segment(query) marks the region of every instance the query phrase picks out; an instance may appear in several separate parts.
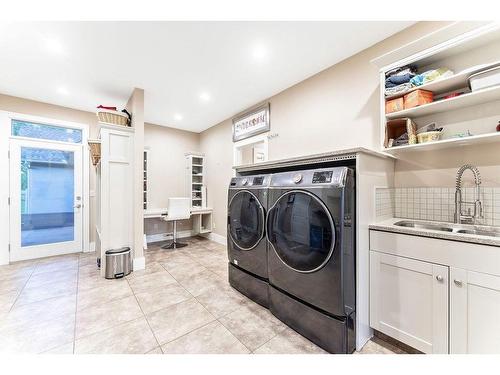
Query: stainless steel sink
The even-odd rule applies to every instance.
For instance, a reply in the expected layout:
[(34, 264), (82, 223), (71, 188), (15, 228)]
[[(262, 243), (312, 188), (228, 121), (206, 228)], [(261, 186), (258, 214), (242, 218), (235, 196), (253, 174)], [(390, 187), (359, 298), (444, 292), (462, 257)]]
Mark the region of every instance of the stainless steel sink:
[(393, 224), (397, 226), (406, 227), (420, 229), (427, 229), (441, 231), (449, 232), (453, 232), (453, 228), (442, 224), (421, 223), (419, 222), (412, 221), (408, 221), (404, 220), (406, 221), (400, 221)]
[(495, 230), (488, 230), (468, 229), (459, 229), (455, 232), (457, 233), (468, 234), (485, 236), (500, 237), (500, 232)]
[(494, 237), (500, 237), (500, 228), (495, 227), (479, 226), (470, 225), (439, 223), (428, 223), (416, 221), (408, 220), (402, 220), (393, 224), (397, 226), (419, 229), (424, 229), (433, 230), (451, 233), (465, 234), (485, 236)]

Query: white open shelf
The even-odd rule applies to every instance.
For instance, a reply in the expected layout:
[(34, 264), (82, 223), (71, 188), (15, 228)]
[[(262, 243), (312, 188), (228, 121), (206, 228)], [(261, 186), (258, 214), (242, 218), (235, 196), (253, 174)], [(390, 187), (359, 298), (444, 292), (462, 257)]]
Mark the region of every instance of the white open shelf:
[(500, 132), (496, 133), (490, 133), (466, 137), (460, 138), (453, 138), (432, 142), (408, 145), (400, 146), (389, 148), (385, 148), (384, 152), (395, 154), (416, 151), (429, 151), (471, 145), (475, 145), (492, 143), (500, 141)]
[(407, 91), (388, 96), (386, 96), (385, 100), (390, 100), (401, 97), (407, 94), (416, 90), (425, 90), (435, 92), (442, 93), (462, 88), (468, 86), (468, 77), (472, 74), (468, 72), (466, 73), (462, 73), (428, 83), (428, 84), (413, 87)]
[(405, 117), (414, 118), (453, 110), (486, 103), (493, 101), (500, 100), (500, 86), (483, 89), (478, 91), (472, 92), (448, 99), (437, 101), (416, 107), (392, 113), (386, 114), (386, 119), (392, 119)]

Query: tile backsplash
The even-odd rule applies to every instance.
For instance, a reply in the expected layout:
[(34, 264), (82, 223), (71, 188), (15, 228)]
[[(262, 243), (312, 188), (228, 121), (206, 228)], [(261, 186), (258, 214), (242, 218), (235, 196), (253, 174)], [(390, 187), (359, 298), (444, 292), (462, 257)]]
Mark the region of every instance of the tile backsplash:
[[(455, 200), (455, 188), (377, 188), (375, 193), (376, 197), (376, 214), (377, 220), (384, 220), (392, 217), (425, 220), (450, 222), (454, 222)], [(483, 218), (476, 222), (479, 224), (500, 226), (500, 188), (481, 187), (480, 192), (480, 196), (483, 206)], [(471, 187), (462, 189), (464, 200), (471, 202), (475, 199), (475, 188)]]

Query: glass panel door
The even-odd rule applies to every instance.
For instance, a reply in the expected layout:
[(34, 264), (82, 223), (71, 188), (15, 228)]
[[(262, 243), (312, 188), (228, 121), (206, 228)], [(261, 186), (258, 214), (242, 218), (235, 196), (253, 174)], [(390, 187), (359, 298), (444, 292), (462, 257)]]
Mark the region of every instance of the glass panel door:
[(70, 145), (52, 144), (48, 142), (17, 140), (11, 140), (11, 205), (10, 209), (11, 225), (11, 260), (28, 259), (79, 251), (82, 249), (82, 235), (81, 230), (82, 203), (81, 199), (82, 185), (81, 165), (82, 149), (80, 145)]
[(329, 212), (322, 202), (310, 192), (292, 191), (282, 195), (270, 210), (267, 223), (267, 231), (269, 240), (279, 258), (292, 269), (301, 272), (312, 272), (322, 267), (330, 258), (335, 242), (335, 230), (333, 221)]
[(74, 151), (53, 150), (44, 148), (21, 147), (21, 231), (21, 247), (70, 241), (74, 241), (74, 171)]
[(247, 191), (238, 191), (233, 197), (229, 205), (228, 213), (229, 215), (229, 234), (233, 242), (242, 250), (249, 250), (255, 247), (263, 237), (264, 233), (264, 215), (263, 208), (254, 194)]

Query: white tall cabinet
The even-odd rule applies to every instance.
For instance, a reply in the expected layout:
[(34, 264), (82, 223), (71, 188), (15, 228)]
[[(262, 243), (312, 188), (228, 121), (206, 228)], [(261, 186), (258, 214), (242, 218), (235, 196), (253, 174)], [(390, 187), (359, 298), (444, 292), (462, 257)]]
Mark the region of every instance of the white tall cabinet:
[(116, 248), (129, 247), (133, 250), (134, 239), (133, 234), (134, 223), (133, 218), (133, 203), (134, 129), (121, 126), (102, 125), (100, 130), (101, 150), (101, 158), (97, 168), (96, 193), (96, 212), (97, 250), (101, 258), (101, 275), (104, 276), (105, 264), (105, 251)]

